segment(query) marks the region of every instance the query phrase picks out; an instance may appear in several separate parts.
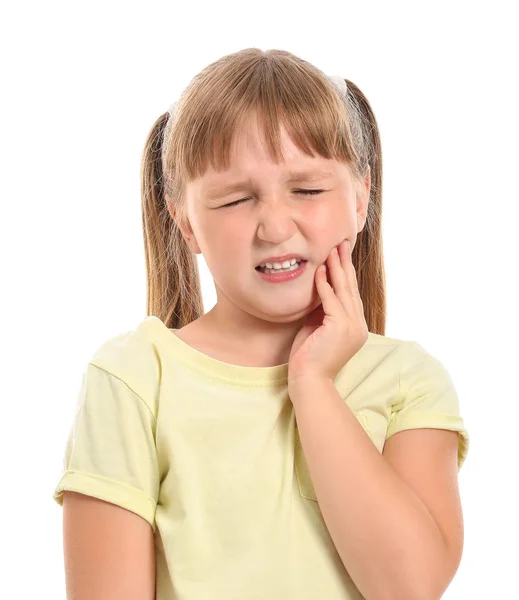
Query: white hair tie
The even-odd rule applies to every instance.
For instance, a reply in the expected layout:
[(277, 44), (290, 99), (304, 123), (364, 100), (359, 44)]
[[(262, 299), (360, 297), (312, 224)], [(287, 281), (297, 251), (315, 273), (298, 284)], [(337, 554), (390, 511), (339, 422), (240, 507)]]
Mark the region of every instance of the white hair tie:
[(173, 117), (175, 113), (176, 109), (177, 102), (172, 103), (168, 109), (168, 112), (171, 118), (172, 117)]
[(335, 85), (341, 93), (342, 95), (346, 96), (347, 94), (347, 86), (346, 82), (342, 76), (336, 75), (331, 75), (333, 76), (329, 76), (329, 78)]

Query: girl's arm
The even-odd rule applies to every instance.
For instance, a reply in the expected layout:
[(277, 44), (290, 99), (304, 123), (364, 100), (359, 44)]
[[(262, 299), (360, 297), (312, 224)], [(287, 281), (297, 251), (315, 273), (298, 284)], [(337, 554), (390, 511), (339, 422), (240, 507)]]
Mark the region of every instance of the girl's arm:
[(108, 598), (125, 598), (125, 600), (155, 600), (155, 555), (153, 531), (150, 524), (140, 516), (117, 505), (89, 496), (65, 490), (63, 500), (63, 526), (64, 556), (67, 598), (72, 600), (104, 600)]
[[(417, 487), (425, 475), (430, 482), (427, 501), (434, 506), (441, 528), (422, 499), (379, 452), (331, 381), (310, 381), (303, 382), (291, 396), (295, 411), (299, 434), (318, 503), (333, 542), (351, 578), (366, 600), (437, 600), (450, 583), (460, 561), (461, 549), (458, 522), (459, 503), (451, 501), (456, 488), (445, 484), (445, 473), (456, 469), (457, 436), (442, 436), (441, 444), (448, 442), (448, 450), (439, 451), (439, 445), (428, 445), (422, 437), (415, 451), (414, 461), (433, 464), (428, 457), (431, 452), (441, 457), (435, 462), (438, 473), (418, 474)], [(443, 537), (441, 530), (448, 532), (448, 539)]]

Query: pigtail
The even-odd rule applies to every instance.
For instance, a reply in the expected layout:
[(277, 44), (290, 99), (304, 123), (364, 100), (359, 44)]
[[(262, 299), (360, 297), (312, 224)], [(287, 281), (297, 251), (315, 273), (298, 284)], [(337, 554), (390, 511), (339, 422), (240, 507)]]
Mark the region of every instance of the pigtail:
[(146, 314), (158, 317), (169, 328), (178, 329), (197, 319), (204, 314), (204, 310), (198, 266), (196, 255), (192, 253), (179, 228), (166, 207), (162, 159), (162, 149), (165, 129), (170, 115), (166, 112), (157, 119), (146, 140), (141, 162), (141, 198), (142, 220), (145, 255), (147, 296), (146, 301)]
[(347, 98), (352, 135), (359, 157), (359, 169), (364, 176), (369, 165), (371, 176), (370, 198), (366, 222), (364, 227), (357, 237), (357, 241), (352, 254), (352, 261), (356, 269), (359, 291), (363, 303), (365, 316), (369, 331), (381, 335), (385, 335), (386, 313), (386, 285), (383, 256), (382, 227), (382, 151), (379, 128), (373, 111), (365, 95), (353, 82), (345, 79), (347, 86)]

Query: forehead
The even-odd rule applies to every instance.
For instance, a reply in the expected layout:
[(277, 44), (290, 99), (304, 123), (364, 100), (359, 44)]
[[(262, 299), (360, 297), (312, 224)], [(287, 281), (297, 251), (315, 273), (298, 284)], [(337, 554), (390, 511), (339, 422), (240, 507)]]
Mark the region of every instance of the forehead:
[(209, 162), (204, 174), (192, 182), (192, 189), (196, 189), (208, 198), (237, 190), (262, 178), (270, 178), (279, 179), (281, 183), (302, 183), (348, 177), (348, 166), (344, 163), (316, 155), (310, 156), (302, 152), (289, 137), (284, 126), (280, 124), (281, 163), (275, 162), (268, 148), (263, 132), (254, 118), (236, 132), (230, 148), (230, 169), (216, 171)]

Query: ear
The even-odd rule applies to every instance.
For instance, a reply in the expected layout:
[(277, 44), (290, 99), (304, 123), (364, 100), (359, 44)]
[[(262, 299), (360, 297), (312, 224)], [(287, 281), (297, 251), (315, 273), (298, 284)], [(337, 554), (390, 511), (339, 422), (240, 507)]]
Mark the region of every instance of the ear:
[(190, 249), (193, 254), (201, 254), (202, 252), (197, 242), (196, 237), (190, 223), (188, 219), (182, 220), (178, 214), (175, 206), (167, 199), (166, 205), (167, 204), (168, 211), (180, 230), (184, 239), (188, 245)]
[(357, 222), (357, 232), (361, 232), (364, 227), (367, 216), (371, 186), (371, 172), (370, 167), (368, 164), (367, 172), (362, 185), (357, 191), (356, 200)]

